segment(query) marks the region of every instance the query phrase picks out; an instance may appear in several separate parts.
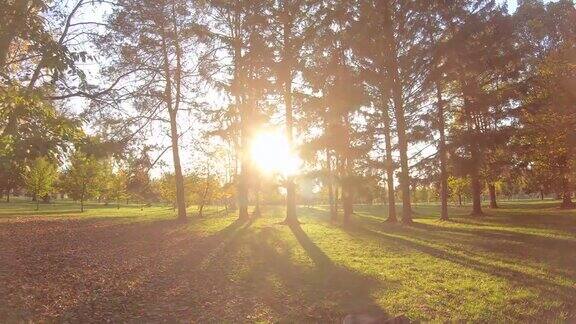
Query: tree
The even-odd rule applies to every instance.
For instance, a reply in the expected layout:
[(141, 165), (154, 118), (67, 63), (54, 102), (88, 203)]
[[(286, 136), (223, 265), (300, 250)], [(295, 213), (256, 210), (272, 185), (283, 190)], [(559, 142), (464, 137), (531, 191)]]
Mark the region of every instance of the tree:
[(384, 145), (384, 163), (387, 198), (388, 212), (387, 222), (397, 222), (396, 215), (394, 173), (395, 167), (393, 157), (391, 111), (390, 96), (390, 81), (389, 72), (386, 65), (387, 55), (383, 48), (388, 45), (384, 40), (384, 29), (390, 28), (389, 24), (385, 24), (379, 9), (383, 3), (378, 1), (363, 1), (360, 10), (360, 18), (357, 25), (359, 38), (354, 47), (355, 53), (359, 60), (359, 64), (362, 69), (362, 77), (367, 84), (367, 91), (376, 108), (374, 115), (376, 124), (374, 136), (383, 137)]
[(236, 147), (237, 158), (239, 171), (235, 182), (237, 186), (238, 211), (239, 219), (245, 220), (249, 218), (248, 210), (251, 175), (251, 164), (249, 150), (249, 145), (260, 115), (257, 109), (261, 107), (264, 96), (270, 87), (272, 60), (273, 56), (267, 38), (269, 34), (269, 22), (266, 17), (269, 10), (270, 1), (262, 0), (244, 2), (210, 1), (212, 8), (209, 19), (214, 23), (209, 25), (208, 34), (221, 50), (217, 53), (223, 57), (222, 66), (223, 74), (213, 82), (230, 97), (230, 102), (224, 115), (233, 120), (229, 128), (236, 137), (233, 141)]
[(472, 193), (472, 216), (482, 216), (481, 198), (483, 169), (485, 170), (487, 153), (491, 150), (495, 151), (497, 144), (506, 143), (505, 133), (509, 123), (507, 110), (511, 109), (511, 101), (518, 75), (518, 53), (513, 44), (513, 23), (505, 8), (495, 6), (494, 2), (488, 1), (473, 12), (464, 11), (463, 15), (466, 19), (453, 39), (449, 56), (451, 79), (455, 80), (457, 92), (461, 98), (461, 108), (456, 115), (451, 131), (454, 139), (455, 153), (460, 155), (467, 173), (470, 177)]
[(24, 167), (28, 162), (40, 156), (45, 156), (51, 160), (58, 160), (75, 138), (81, 134), (79, 123), (63, 110), (63, 106), (57, 100), (77, 96), (94, 97), (99, 87), (89, 84), (85, 74), (79, 67), (78, 62), (86, 62), (90, 57), (84, 49), (89, 41), (86, 34), (95, 32), (88, 27), (98, 22), (86, 21), (79, 23), (75, 20), (86, 8), (102, 1), (80, 0), (65, 3), (39, 0), (4, 0), (0, 5), (0, 72), (0, 142), (11, 147), (0, 154), (0, 183), (9, 196), (9, 192), (18, 186), (22, 186)]
[[(373, 103), (377, 110), (378, 134), (384, 141), (384, 155), (389, 206), (389, 221), (396, 222), (396, 213), (394, 203), (394, 174), (395, 166), (391, 153), (396, 147), (399, 156), (398, 163), (400, 168), (398, 177), (402, 200), (402, 222), (411, 224), (412, 220), (410, 185), (411, 167), (409, 160), (416, 157), (408, 157), (408, 147), (410, 143), (420, 141), (421, 134), (417, 134), (417, 126), (423, 121), (419, 117), (425, 102), (429, 100), (429, 88), (424, 81), (430, 70), (431, 53), (430, 38), (428, 31), (434, 24), (433, 18), (435, 14), (432, 8), (433, 1), (364, 1), (360, 2), (360, 17), (356, 25), (358, 40), (356, 50), (364, 73), (363, 78), (368, 88)], [(392, 138), (394, 125), (398, 146), (394, 147)]]
[(462, 206), (462, 199), (464, 196), (468, 196), (470, 188), (470, 182), (469, 178), (465, 177), (449, 177), (447, 183), (448, 181), (448, 187), (450, 190), (450, 194), (453, 200), (458, 203), (458, 206)]
[[(312, 145), (327, 153), (328, 180), (337, 179), (341, 189), (344, 225), (350, 223), (353, 212), (354, 195), (358, 178), (356, 174), (357, 163), (359, 159), (365, 155), (371, 138), (362, 132), (365, 124), (356, 122), (355, 118), (361, 114), (360, 109), (366, 102), (366, 96), (361, 82), (356, 64), (355, 57), (349, 55), (352, 47), (354, 35), (351, 24), (351, 19), (355, 14), (356, 8), (347, 2), (330, 2), (327, 6), (327, 11), (318, 32), (312, 54), (306, 61), (304, 76), (315, 98), (309, 105), (316, 106), (317, 111), (309, 110), (310, 116), (318, 121), (323, 133), (321, 137), (316, 139), (317, 144)], [(338, 207), (334, 206), (333, 218)], [(331, 172), (338, 176), (332, 177)]]
[[(4, 147), (0, 151), (0, 186), (7, 194), (7, 200), (11, 190), (24, 186), (24, 176), (27, 164), (39, 157), (45, 157), (53, 161), (61, 159), (73, 143), (78, 141), (83, 135), (77, 120), (68, 117), (50, 102), (45, 100), (36, 92), (29, 92), (17, 87), (0, 88), (0, 131), (3, 131), (0, 140)], [(10, 125), (10, 118), (15, 118), (15, 122)]]
[(385, 55), (388, 57), (386, 65), (391, 91), (395, 120), (396, 118), (396, 128), (398, 139), (398, 147), (400, 155), (400, 186), (402, 193), (402, 221), (407, 224), (412, 222), (410, 195), (410, 173), (408, 163), (408, 141), (406, 131), (405, 100), (403, 90), (403, 86), (406, 80), (403, 80), (400, 71), (400, 45), (398, 33), (404, 32), (403, 28), (410, 25), (402, 18), (405, 17), (402, 12), (397, 15), (390, 0), (382, 1), (382, 10), (384, 29), (384, 33), (386, 42), (385, 49)]
[(62, 176), (62, 185), (65, 192), (73, 199), (80, 202), (81, 206), (81, 212), (84, 212), (84, 202), (89, 199), (96, 197), (101, 193), (105, 183), (103, 172), (103, 164), (99, 161), (80, 152), (75, 152), (70, 159), (70, 165), (64, 172)]
[(118, 170), (117, 172), (113, 172), (110, 167), (105, 167), (104, 177), (105, 185), (102, 193), (102, 197), (107, 203), (111, 201), (115, 201), (118, 209), (120, 208), (120, 201), (124, 199), (128, 196), (127, 187), (127, 173), (123, 170)]
[(189, 203), (197, 206), (198, 216), (202, 218), (205, 207), (213, 202), (218, 197), (220, 188), (217, 178), (213, 175), (208, 174), (202, 175), (198, 173), (194, 173), (187, 175), (187, 186), (189, 194)]
[(190, 110), (194, 104), (196, 96), (201, 92), (199, 85), (199, 76), (207, 71), (207, 63), (205, 53), (199, 50), (199, 27), (198, 22), (200, 14), (198, 8), (187, 1), (182, 0), (144, 1), (125, 0), (118, 3), (108, 20), (109, 32), (101, 41), (101, 51), (118, 54), (111, 57), (110, 75), (116, 78), (127, 74), (132, 76), (130, 83), (124, 86), (124, 91), (115, 93), (113, 98), (125, 98), (130, 99), (138, 115), (131, 119), (139, 121), (138, 130), (153, 122), (160, 122), (168, 127), (175, 181), (178, 218), (182, 219), (186, 218), (186, 208), (184, 182), (180, 156), (180, 143), (179, 117), (182, 110)]
[(176, 209), (176, 199), (175, 182), (173, 174), (169, 173), (164, 173), (159, 179), (155, 181), (156, 188), (162, 200), (171, 204), (174, 210)]
[[(316, 26), (319, 1), (301, 0), (282, 0), (273, 2), (271, 15), (272, 19), (271, 24), (276, 36), (273, 41), (274, 47), (278, 49), (278, 61), (275, 69), (277, 73), (276, 80), (281, 89), (281, 93), (285, 110), (285, 121), (286, 135), (290, 148), (293, 149), (294, 133), (295, 126), (293, 101), (294, 93), (294, 80), (302, 69), (305, 51), (313, 42)], [(296, 206), (296, 187), (294, 181), (294, 176), (289, 176), (286, 180), (286, 216), (285, 223), (290, 224), (297, 223)]]
[(38, 210), (40, 198), (52, 193), (57, 176), (57, 171), (56, 166), (43, 157), (41, 157), (34, 160), (34, 162), (25, 176), (25, 183), (28, 190), (31, 193), (36, 197), (36, 210)]
[(520, 108), (518, 112), (519, 131), (515, 133), (522, 159), (528, 170), (546, 174), (547, 176), (539, 175), (540, 190), (544, 190), (548, 185), (552, 184), (562, 199), (561, 207), (567, 208), (575, 207), (571, 199), (573, 188), (574, 143), (576, 143), (576, 124), (574, 87), (576, 83), (576, 68), (574, 64), (574, 58), (576, 54), (576, 27), (573, 22), (576, 17), (576, 8), (571, 1), (560, 1), (556, 3), (545, 4), (535, 1), (525, 1), (518, 9), (514, 19), (517, 26), (515, 31), (522, 54), (523, 65), (520, 76), (521, 90), (519, 98)]

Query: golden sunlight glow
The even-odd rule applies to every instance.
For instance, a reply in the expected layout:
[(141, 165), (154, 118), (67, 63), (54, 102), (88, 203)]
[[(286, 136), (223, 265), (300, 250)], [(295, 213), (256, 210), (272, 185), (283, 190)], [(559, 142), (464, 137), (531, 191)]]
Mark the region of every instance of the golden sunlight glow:
[(277, 131), (264, 131), (257, 134), (253, 139), (251, 143), (251, 157), (255, 165), (265, 173), (274, 174), (279, 174), (285, 176), (292, 176), (297, 174), (301, 167), (302, 161), (291, 149), (287, 139), (283, 134)]

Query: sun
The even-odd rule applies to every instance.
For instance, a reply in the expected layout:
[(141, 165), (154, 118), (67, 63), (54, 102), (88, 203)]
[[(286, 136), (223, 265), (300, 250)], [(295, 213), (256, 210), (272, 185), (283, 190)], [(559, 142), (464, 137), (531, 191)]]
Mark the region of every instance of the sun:
[(255, 136), (251, 142), (250, 154), (255, 165), (264, 172), (270, 174), (279, 174), (283, 176), (292, 176), (297, 174), (301, 168), (302, 162), (298, 155), (292, 150), (286, 137), (281, 132), (275, 131), (262, 131)]

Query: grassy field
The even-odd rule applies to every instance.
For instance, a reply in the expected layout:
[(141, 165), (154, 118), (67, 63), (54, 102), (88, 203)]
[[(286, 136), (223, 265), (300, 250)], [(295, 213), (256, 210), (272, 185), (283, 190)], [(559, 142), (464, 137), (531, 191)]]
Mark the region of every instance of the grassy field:
[(108, 206), (89, 204), (85, 213), (79, 213), (78, 205), (69, 202), (40, 206), (40, 212), (34, 212), (35, 205), (26, 202), (0, 203), (0, 321), (123, 321), (270, 322), (338, 322), (349, 313), (369, 313), (395, 316), (403, 314), (413, 320), (509, 322), (576, 321), (576, 211), (559, 210), (555, 201), (502, 202), (499, 210), (486, 210), (486, 218), (469, 218), (467, 208), (451, 208), (451, 221), (437, 221), (439, 207), (435, 205), (415, 206), (416, 219), (412, 227), (382, 223), (385, 208), (381, 206), (357, 206), (354, 225), (346, 228), (330, 223), (325, 207), (298, 208), (302, 226), (294, 228), (276, 224), (283, 218), (283, 209), (265, 206), (262, 218), (248, 222), (237, 222), (235, 216), (212, 210), (210, 215), (185, 222), (175, 221), (172, 209), (164, 207)]

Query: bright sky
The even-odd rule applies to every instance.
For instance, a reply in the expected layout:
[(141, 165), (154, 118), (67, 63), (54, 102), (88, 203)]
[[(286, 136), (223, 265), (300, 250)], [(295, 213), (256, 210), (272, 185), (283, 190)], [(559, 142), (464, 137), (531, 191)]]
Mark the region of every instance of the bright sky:
[[(517, 6), (517, 0), (507, 0), (508, 7), (508, 11), (510, 12), (514, 12), (516, 10)], [(505, 1), (500, 0), (503, 2)]]

